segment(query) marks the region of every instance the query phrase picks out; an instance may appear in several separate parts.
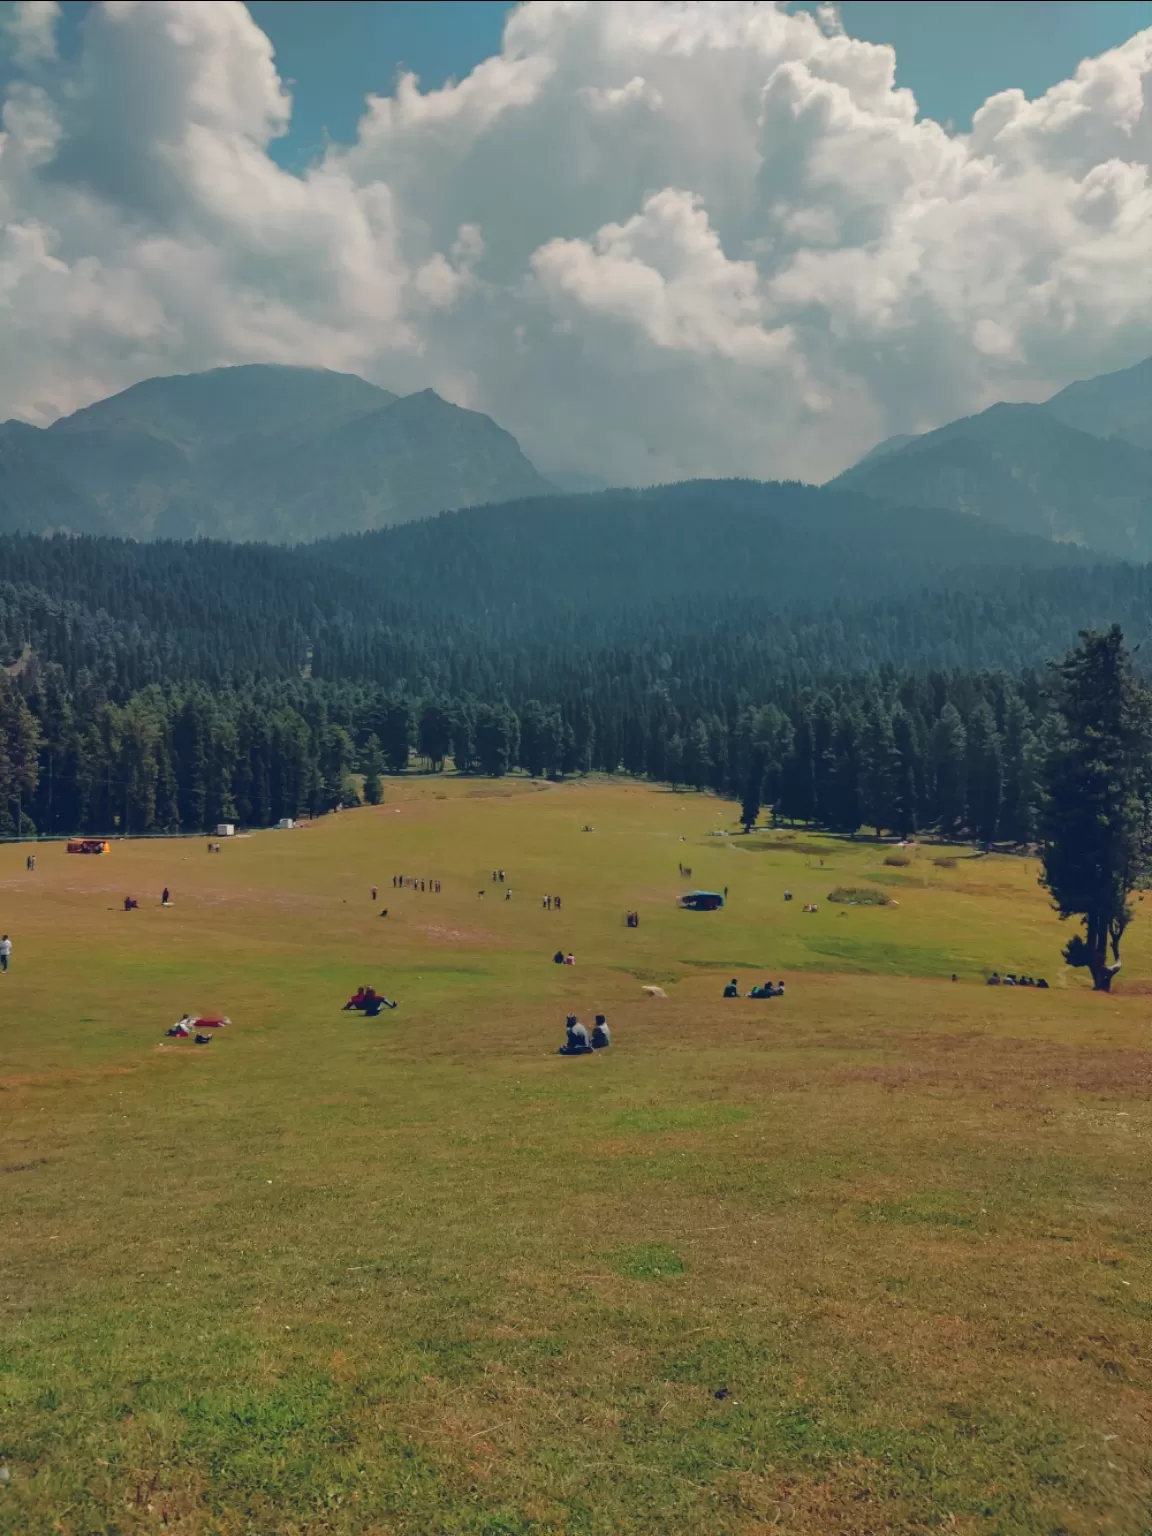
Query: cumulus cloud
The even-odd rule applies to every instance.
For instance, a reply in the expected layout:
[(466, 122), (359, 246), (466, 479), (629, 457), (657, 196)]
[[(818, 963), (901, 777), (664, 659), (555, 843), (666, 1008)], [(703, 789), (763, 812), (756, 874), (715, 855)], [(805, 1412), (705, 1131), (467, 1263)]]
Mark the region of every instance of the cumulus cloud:
[(55, 28), (60, 12), (58, 0), (16, 0), (0, 16), (0, 32), (4, 35), (16, 66), (24, 69), (55, 60), (57, 56)]
[(332, 147), (302, 176), (280, 170), (268, 152), (292, 110), (268, 41), (241, 4), (112, 0), (88, 13), (78, 62), (54, 64), (54, 5), (24, 3), (6, 23), (28, 72), (3, 103), (0, 173), (0, 412), (42, 421), (149, 374), (263, 359), (353, 369), (401, 392), (429, 386), (497, 417), (541, 464), (635, 482), (717, 472), (824, 479), (888, 433), (921, 430), (1003, 398), (1041, 398), (1069, 379), (1125, 365), (1152, 351), (1152, 30), (1091, 61), (1035, 102), (1012, 90), (989, 99), (965, 136), (919, 118), (912, 95), (896, 87), (893, 51), (846, 36), (831, 6), (815, 17), (759, 3), (534, 3), (510, 14), (500, 54), (442, 90), (422, 91), (412, 75), (366, 104), (354, 144)]

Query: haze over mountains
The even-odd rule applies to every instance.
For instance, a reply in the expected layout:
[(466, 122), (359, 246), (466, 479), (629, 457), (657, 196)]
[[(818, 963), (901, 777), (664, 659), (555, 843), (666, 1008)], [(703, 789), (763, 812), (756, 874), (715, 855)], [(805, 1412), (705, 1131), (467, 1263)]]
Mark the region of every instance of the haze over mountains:
[[(451, 405), (429, 390), (401, 398), (347, 373), (268, 365), (250, 365), (145, 381), (41, 429), (16, 420), (0, 425), (0, 532), (89, 533), (141, 539), (206, 537), (291, 544), (390, 527), (455, 509), (532, 500), (569, 493), (603, 490), (594, 474), (567, 474), (555, 485), (530, 464), (513, 437), (485, 415)], [(1152, 560), (1152, 363), (1151, 359), (1133, 368), (1069, 386), (1044, 405), (1003, 403), (925, 434), (888, 439), (824, 488), (798, 497), (742, 492), (742, 515), (760, 506), (784, 578), (805, 587), (823, 570), (830, 591), (838, 590), (842, 570), (887, 591), (883, 562), (893, 558), (920, 572), (976, 563), (1035, 565), (1040, 541), (1139, 561)], [(689, 572), (709, 568), (719, 547), (707, 534), (733, 516), (735, 482), (693, 481), (640, 501), (633, 492), (587, 495), (567, 509), (557, 527), (557, 558), (539, 578), (552, 581), (560, 565), (583, 568), (583, 548), (596, 544), (608, 567), (603, 588), (628, 599), (610, 569), (634, 569), (633, 532), (644, 521), (644, 551), (668, 574), (682, 561)], [(486, 539), (499, 541), (507, 521), (454, 524), (453, 538), (474, 571), (491, 566)], [(692, 516), (701, 521), (705, 547), (694, 534)]]
[(144, 539), (207, 537), (292, 543), (335, 533), (381, 527), (451, 508), (547, 493), (553, 488), (524, 457), (515, 439), (486, 416), (451, 405), (429, 390), (401, 398), (352, 375), (317, 369), (251, 365), (145, 381), (41, 429), (17, 421), (0, 424), (0, 531), (95, 533)]
[(1068, 386), (1045, 404), (997, 404), (985, 411), (918, 436), (892, 438), (830, 483), (835, 488), (859, 492), (887, 503), (972, 512), (1007, 529), (1071, 543), (1128, 559), (1152, 560), (1152, 358), (1132, 368)]

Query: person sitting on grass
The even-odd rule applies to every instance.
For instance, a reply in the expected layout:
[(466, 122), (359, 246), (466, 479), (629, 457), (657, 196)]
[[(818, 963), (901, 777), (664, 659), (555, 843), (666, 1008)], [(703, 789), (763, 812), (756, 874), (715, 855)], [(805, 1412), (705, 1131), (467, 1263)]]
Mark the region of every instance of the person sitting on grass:
[(609, 1047), (611, 1043), (611, 1037), (606, 1018), (603, 1014), (597, 1014), (590, 1042), (592, 1050), (599, 1050)]
[(587, 1030), (575, 1015), (568, 1015), (566, 1023), (566, 1043), (558, 1049), (558, 1054), (573, 1055), (589, 1053), (592, 1049)]
[(563, 965), (565, 961), (564, 951), (560, 950), (555, 953), (553, 958), (553, 962), (558, 965)]
[(362, 984), (357, 990), (348, 1000), (344, 1006), (343, 1011), (363, 1009), (367, 997), (371, 989)]
[(186, 1013), (166, 1032), (169, 1037), (186, 1038), (192, 1034), (192, 1021), (190, 1015)]
[(366, 1017), (374, 1018), (378, 1016), (383, 1006), (395, 1010), (398, 1006), (397, 1002), (390, 1000), (382, 995), (377, 994), (371, 987), (363, 1005), (363, 1011)]
[(574, 966), (575, 964), (574, 954), (572, 952), (568, 952), (564, 957), (563, 964), (569, 966)]
[(740, 997), (737, 979), (733, 978), (725, 987), (723, 993), (723, 998), (738, 998)]

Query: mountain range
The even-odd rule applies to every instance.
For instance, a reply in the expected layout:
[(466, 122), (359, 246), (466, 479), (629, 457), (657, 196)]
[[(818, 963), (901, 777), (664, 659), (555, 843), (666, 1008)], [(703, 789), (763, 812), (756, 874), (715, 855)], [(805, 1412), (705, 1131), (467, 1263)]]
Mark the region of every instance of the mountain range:
[(40, 429), (18, 420), (0, 424), (0, 531), (110, 534), (138, 539), (208, 537), (288, 543), (387, 525), (463, 506), (549, 494), (553, 487), (524, 456), (515, 439), (486, 416), (451, 405), (430, 390), (400, 397), (349, 374), (286, 366), (250, 365), (145, 381)]
[(833, 488), (861, 493), (884, 503), (971, 512), (1004, 528), (1131, 559), (1152, 561), (1152, 358), (1131, 368), (1068, 386), (1044, 404), (999, 404), (925, 434), (890, 438), (830, 483)]
[[(1008, 545), (990, 546), (984, 529), (1139, 561), (1152, 560), (1152, 362), (1069, 386), (1044, 404), (999, 404), (925, 434), (888, 438), (823, 490), (790, 503), (781, 523), (782, 491), (737, 493), (734, 482), (688, 482), (651, 501), (570, 470), (546, 479), (490, 417), (449, 404), (430, 390), (399, 397), (350, 373), (260, 364), (147, 380), (41, 428), (17, 420), (0, 424), (0, 532), (89, 533), (138, 539), (210, 538), (290, 544), (384, 529), (469, 506), (530, 502), (536, 510), (484, 521), (485, 538), (497, 538), (523, 515), (539, 516), (539, 502), (565, 493), (584, 492), (552, 528), (565, 549), (554, 566), (584, 569), (584, 546), (600, 540), (606, 562), (600, 588), (627, 599), (613, 570), (634, 569), (630, 531), (644, 527), (637, 549), (667, 573), (682, 561), (692, 572), (739, 556), (720, 539), (699, 541), (690, 518), (730, 520), (757, 505), (795, 582), (801, 567), (816, 581), (823, 556), (831, 588), (852, 568), (887, 590), (879, 547), (927, 572), (939, 566), (945, 549), (956, 564), (1009, 563)], [(469, 546), (472, 571), (492, 563), (463, 522), (454, 527), (456, 543)], [(673, 520), (663, 531), (652, 524), (652, 508)], [(839, 556), (831, 558), (826, 539), (835, 538)]]

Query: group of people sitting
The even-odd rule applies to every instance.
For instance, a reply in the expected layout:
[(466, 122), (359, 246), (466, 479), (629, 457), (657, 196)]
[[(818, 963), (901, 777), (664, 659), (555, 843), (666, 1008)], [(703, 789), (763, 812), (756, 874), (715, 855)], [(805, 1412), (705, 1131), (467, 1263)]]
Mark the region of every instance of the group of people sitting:
[(377, 1017), (384, 1006), (393, 1010), (398, 1007), (398, 1003), (380, 994), (371, 986), (363, 985), (347, 1000), (342, 1011), (361, 1011), (368, 1017)]
[(566, 1043), (558, 1049), (558, 1054), (567, 1055), (583, 1054), (606, 1048), (611, 1044), (610, 1031), (604, 1014), (597, 1014), (591, 1035), (584, 1024), (580, 1022), (576, 1015), (568, 1015), (566, 1023)]
[(1037, 979), (1027, 975), (1017, 975), (1011, 972), (1002, 977), (995, 970), (987, 980), (987, 985), (992, 986), (1004, 985), (1009, 986), (1035, 987), (1042, 989), (1049, 989), (1049, 983), (1042, 977)]
[(570, 952), (565, 953), (563, 950), (558, 950), (553, 957), (554, 964), (574, 966), (575, 964), (574, 954)]
[[(753, 987), (747, 995), (748, 998), (761, 999), (781, 996), (785, 995), (785, 985), (783, 980), (775, 984), (767, 979), (762, 985)], [(726, 986), (723, 993), (724, 998), (737, 998), (741, 996), (737, 980), (733, 978)]]

